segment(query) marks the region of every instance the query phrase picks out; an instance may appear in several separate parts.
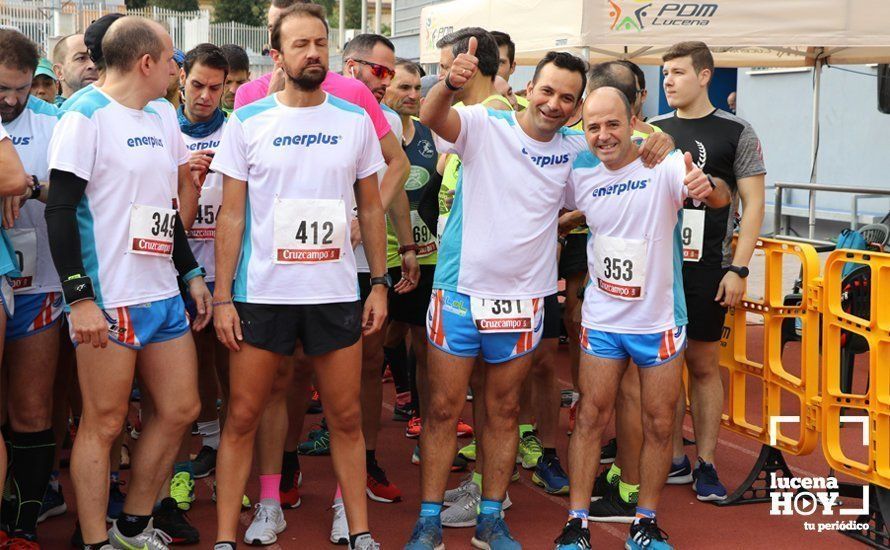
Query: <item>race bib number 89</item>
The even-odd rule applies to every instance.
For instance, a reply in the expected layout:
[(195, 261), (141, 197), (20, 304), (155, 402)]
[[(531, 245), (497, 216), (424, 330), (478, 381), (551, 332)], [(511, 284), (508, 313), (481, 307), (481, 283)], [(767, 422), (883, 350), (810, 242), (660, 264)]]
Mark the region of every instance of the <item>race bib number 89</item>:
[(513, 332), (531, 332), (533, 328), (534, 307), (532, 299), (518, 300), (509, 300), (487, 299), (471, 297), (471, 313), (477, 328), (482, 333)]
[(322, 199), (276, 199), (274, 214), (274, 262), (280, 264), (339, 262), (342, 258), (342, 249), (346, 239), (346, 224), (345, 205), (342, 200)]
[(594, 245), (596, 287), (602, 292), (613, 297), (626, 300), (639, 300), (643, 298), (646, 271), (646, 261), (647, 241), (637, 239), (626, 239), (597, 234)]
[(171, 256), (173, 249), (174, 231), (176, 216), (176, 210), (136, 204), (132, 206), (131, 211), (129, 249), (131, 253), (158, 256)]

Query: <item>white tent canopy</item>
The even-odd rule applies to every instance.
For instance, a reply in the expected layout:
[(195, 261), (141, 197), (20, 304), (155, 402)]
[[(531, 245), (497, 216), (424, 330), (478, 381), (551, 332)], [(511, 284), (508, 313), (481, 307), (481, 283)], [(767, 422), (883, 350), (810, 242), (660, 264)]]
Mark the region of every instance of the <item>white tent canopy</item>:
[(890, 62), (890, 3), (886, 0), (728, 0), (705, 2), (677, 2), (661, 0), (457, 0), (425, 7), (421, 15), (421, 63), (437, 63), (439, 56), (435, 43), (445, 34), (469, 25), (509, 32), (517, 47), (517, 63), (534, 64), (549, 50), (571, 51), (593, 62), (618, 58), (630, 59), (640, 64), (661, 65), (661, 56), (672, 43), (684, 40), (703, 40), (713, 49), (717, 66), (730, 67), (761, 66), (778, 67), (814, 66), (817, 60), (834, 64)]

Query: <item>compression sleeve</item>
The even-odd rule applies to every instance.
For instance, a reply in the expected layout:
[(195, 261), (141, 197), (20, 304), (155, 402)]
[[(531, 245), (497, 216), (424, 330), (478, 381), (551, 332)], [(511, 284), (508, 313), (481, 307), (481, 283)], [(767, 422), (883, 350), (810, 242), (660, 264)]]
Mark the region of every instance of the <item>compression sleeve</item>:
[(172, 259), (175, 267), (180, 277), (183, 277), (200, 266), (195, 259), (187, 238), (179, 213), (177, 211), (174, 232)]
[(70, 172), (53, 169), (50, 175), (50, 185), (45, 212), (49, 243), (53, 261), (62, 282), (73, 276), (86, 276), (81, 253), (81, 245), (76, 213), (77, 207), (85, 193), (87, 181)]

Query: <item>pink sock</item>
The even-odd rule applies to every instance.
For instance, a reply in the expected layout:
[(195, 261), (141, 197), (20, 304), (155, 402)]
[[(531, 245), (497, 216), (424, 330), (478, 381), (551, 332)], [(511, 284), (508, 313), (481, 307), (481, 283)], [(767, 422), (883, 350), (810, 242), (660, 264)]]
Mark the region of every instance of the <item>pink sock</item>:
[(340, 500), (342, 500), (341, 488), (340, 488), (339, 484), (337, 484), (335, 493), (334, 498), (335, 501)]
[(260, 501), (269, 499), (280, 503), (279, 489), (281, 478), (281, 474), (277, 474), (273, 475), (259, 475), (260, 485)]

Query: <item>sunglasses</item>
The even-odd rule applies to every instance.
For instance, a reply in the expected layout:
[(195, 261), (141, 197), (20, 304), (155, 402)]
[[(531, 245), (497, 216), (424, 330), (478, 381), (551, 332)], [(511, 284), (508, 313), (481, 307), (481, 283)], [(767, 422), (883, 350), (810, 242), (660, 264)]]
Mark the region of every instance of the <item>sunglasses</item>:
[(376, 77), (381, 79), (386, 77), (393, 78), (395, 74), (394, 70), (382, 65), (375, 63), (370, 62), (360, 59), (353, 58), (354, 62), (370, 67), (372, 74)]

